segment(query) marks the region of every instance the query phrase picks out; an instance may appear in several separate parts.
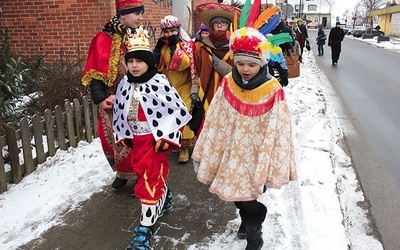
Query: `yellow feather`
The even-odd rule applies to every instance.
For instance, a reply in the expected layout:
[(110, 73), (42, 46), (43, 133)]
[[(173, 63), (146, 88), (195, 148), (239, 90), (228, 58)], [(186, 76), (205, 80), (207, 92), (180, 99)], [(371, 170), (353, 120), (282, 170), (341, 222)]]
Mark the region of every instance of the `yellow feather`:
[(269, 50), (270, 52), (271, 53), (275, 55), (281, 53), (282, 51), (282, 49), (278, 46), (271, 46)]
[(263, 25), (273, 16), (278, 9), (278, 7), (276, 6), (272, 6), (263, 11), (259, 16), (253, 26), (255, 29), (259, 29)]

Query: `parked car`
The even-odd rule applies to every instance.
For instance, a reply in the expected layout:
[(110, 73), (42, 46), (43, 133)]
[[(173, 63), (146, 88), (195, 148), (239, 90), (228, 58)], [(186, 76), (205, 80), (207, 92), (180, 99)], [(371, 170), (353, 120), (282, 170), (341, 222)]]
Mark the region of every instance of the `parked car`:
[(354, 30), (352, 33), (353, 36), (356, 37), (361, 37), (365, 34), (372, 34), (374, 36), (384, 36), (384, 32), (377, 30), (374, 28), (372, 29), (370, 28), (363, 31), (359, 30)]
[(365, 31), (365, 27), (363, 26), (353, 26), (355, 27), (351, 27), (347, 33), (347, 35), (352, 35), (354, 33), (360, 33), (364, 31)]

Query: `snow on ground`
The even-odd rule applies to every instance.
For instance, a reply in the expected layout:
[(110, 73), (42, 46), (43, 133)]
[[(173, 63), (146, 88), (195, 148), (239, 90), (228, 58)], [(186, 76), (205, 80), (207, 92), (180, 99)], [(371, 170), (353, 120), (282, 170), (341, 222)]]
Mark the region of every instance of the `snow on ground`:
[[(383, 248), (380, 242), (370, 235), (369, 223), (366, 210), (356, 204), (364, 202), (364, 197), (351, 164), (351, 160), (338, 143), (342, 138), (342, 133), (333, 102), (327, 93), (330, 85), (323, 72), (319, 69), (311, 52), (305, 52), (304, 62), (301, 66), (301, 76), (290, 80), (289, 86), (285, 88), (287, 100), (292, 113), (293, 132), (298, 170), (298, 180), (278, 190), (270, 189), (258, 199), (268, 207), (268, 214), (263, 226), (263, 235), (266, 249), (283, 250), (331, 249), (338, 250), (378, 250)], [(71, 148), (66, 151), (59, 151), (17, 185), (9, 184), (8, 191), (0, 195), (0, 249), (14, 249), (36, 238), (53, 226), (63, 223), (63, 216), (70, 211), (79, 208), (81, 203), (97, 192), (101, 192), (105, 186), (110, 185), (114, 176), (101, 150), (100, 142), (97, 137), (92, 143), (80, 142), (77, 148)], [(199, 242), (188, 249), (228, 249), (233, 250), (245, 248), (245, 241), (238, 241), (234, 230), (240, 223), (240, 219), (236, 218), (228, 223), (226, 233), (209, 236), (213, 239), (207, 243)], [(378, 45), (383, 48), (400, 50), (400, 43), (384, 42)], [(366, 39), (362, 42), (368, 42), (377, 46), (376, 39)]]

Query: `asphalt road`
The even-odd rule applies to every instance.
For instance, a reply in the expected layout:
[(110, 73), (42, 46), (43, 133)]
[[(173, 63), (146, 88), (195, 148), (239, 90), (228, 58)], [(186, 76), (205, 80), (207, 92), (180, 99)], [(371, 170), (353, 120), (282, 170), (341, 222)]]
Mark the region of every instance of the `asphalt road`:
[[(400, 54), (396, 52), (379, 48), (364, 42), (351, 39), (353, 37), (346, 37), (342, 43), (342, 51), (338, 65), (332, 66), (330, 47), (324, 45), (325, 53), (323, 57), (316, 56), (318, 65), (325, 73), (334, 90), (333, 96), (336, 101), (335, 107), (339, 110), (339, 117), (343, 126), (346, 143), (365, 195), (370, 204), (371, 213), (382, 238), (383, 244), (386, 250), (396, 250), (400, 249), (400, 140)], [(309, 31), (310, 39), (314, 45), (312, 49), (315, 55), (319, 54), (315, 43), (316, 31)], [(326, 31), (327, 37), (330, 31)]]

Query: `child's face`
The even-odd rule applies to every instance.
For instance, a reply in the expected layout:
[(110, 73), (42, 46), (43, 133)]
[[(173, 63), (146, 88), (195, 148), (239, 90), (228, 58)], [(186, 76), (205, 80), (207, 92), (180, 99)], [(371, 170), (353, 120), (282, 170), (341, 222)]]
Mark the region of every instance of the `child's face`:
[(245, 60), (241, 61), (239, 61), (236, 63), (236, 67), (239, 73), (244, 80), (248, 81), (257, 75), (258, 72), (260, 71), (261, 67), (260, 65), (251, 61)]
[(177, 31), (173, 29), (168, 28), (163, 30), (164, 36), (166, 38), (167, 38), (174, 35), (178, 35), (178, 31)]
[(138, 77), (146, 73), (149, 67), (145, 62), (139, 59), (135, 58), (129, 58), (127, 62), (127, 67), (129, 71), (134, 77)]
[(120, 16), (121, 23), (126, 26), (134, 29), (139, 27), (143, 20), (143, 11), (139, 11), (141, 12), (135, 12)]
[(201, 34), (201, 38), (203, 39), (209, 35), (209, 32), (207, 31), (202, 31)]

